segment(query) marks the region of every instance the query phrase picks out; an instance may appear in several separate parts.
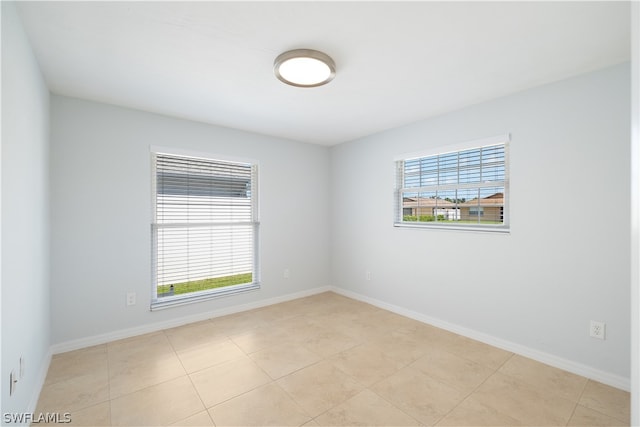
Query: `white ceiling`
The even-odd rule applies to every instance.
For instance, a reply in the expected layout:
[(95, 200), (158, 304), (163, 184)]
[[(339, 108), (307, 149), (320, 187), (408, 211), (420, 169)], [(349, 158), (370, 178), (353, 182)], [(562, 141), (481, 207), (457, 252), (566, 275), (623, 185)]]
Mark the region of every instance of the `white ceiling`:
[[(630, 7), (628, 2), (190, 2), (20, 2), (17, 7), (51, 92), (88, 99), (306, 142), (333, 145), (528, 88), (629, 60), (630, 54)], [(271, 69), (276, 55), (296, 47), (322, 50), (336, 60), (337, 76), (328, 86), (304, 89), (286, 86), (275, 78)]]

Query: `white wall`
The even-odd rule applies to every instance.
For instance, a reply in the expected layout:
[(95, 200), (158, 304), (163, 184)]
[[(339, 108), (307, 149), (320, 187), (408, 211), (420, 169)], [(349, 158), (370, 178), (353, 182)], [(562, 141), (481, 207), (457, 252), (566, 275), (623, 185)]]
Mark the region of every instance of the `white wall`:
[[(628, 381), (630, 361), (629, 258), (630, 233), (629, 64), (625, 64), (509, 96), (490, 102), (334, 147), (331, 151), (332, 169), (332, 281), (335, 286), (421, 315), (597, 370)], [(394, 155), (506, 133), (511, 133), (511, 233), (507, 235), (393, 228)], [(588, 336), (590, 319), (607, 322), (607, 338), (604, 342)], [(365, 271), (371, 271), (371, 281), (365, 279)]]
[[(329, 285), (329, 150), (325, 147), (295, 142), (86, 101), (53, 95), (51, 104), (52, 246), (52, 342), (57, 344), (213, 311), (235, 305), (246, 304)], [(262, 289), (258, 291), (150, 313), (151, 253), (150, 226), (151, 204), (150, 146), (172, 147), (206, 153), (255, 159), (259, 162)], [(126, 292), (137, 292), (137, 305), (126, 307)], [(284, 268), (290, 269), (290, 279), (283, 279)]]
[[(2, 365), (1, 369), (2, 397), (1, 413), (31, 411), (40, 388), (43, 368), (48, 366), (50, 341), (49, 276), (49, 195), (48, 177), (49, 131), (49, 93), (34, 57), (13, 4), (2, 1), (2, 157), (1, 161), (2, 271), (1, 275), (2, 297)], [(25, 361), (24, 377), (18, 382), (15, 394), (9, 398), (9, 374), (12, 368), (18, 370), (21, 355)]]

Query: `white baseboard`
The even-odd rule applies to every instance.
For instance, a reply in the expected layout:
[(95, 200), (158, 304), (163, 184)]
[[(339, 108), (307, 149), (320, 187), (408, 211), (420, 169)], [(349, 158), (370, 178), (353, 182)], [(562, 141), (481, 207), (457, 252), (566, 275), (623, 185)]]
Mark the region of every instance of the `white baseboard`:
[(35, 413), (40, 394), (44, 385), (51, 362), (52, 358), (52, 353), (51, 349), (49, 349), (39, 369), (31, 398), (26, 409), (26, 413)]
[(117, 340), (141, 335), (209, 319), (267, 306), (313, 295), (333, 290), (331, 286), (325, 286), (266, 299), (260, 301), (232, 306), (222, 309), (215, 310), (144, 325), (137, 327), (129, 328), (92, 336), (68, 341), (55, 344), (51, 346), (51, 353), (56, 354), (84, 348), (106, 343)]
[[(135, 336), (158, 331), (208, 319), (254, 309), (330, 291), (346, 296), (413, 319), (523, 356), (578, 375), (627, 391), (631, 388), (630, 379), (534, 349), (435, 318), (395, 305), (344, 289), (331, 286), (325, 286), (246, 304), (237, 305), (221, 309), (149, 324), (138, 327), (130, 328), (55, 344), (51, 346), (49, 360), (51, 355), (88, 347)], [(46, 376), (46, 369), (43, 370), (42, 385)], [(37, 404), (37, 395), (35, 400)]]
[(457, 325), (394, 305), (347, 290), (335, 287), (329, 287), (332, 291), (347, 297), (364, 302), (409, 318), (461, 335), (546, 364), (629, 392), (631, 388), (630, 379), (566, 359), (528, 347)]

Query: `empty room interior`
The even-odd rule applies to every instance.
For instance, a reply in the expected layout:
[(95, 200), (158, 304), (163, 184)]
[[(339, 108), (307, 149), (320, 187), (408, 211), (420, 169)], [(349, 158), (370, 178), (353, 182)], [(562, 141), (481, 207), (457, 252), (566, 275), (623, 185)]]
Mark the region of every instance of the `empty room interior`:
[(2, 2), (1, 289), (1, 336), (2, 424), (280, 426), (383, 425), (486, 425), (609, 426), (640, 425), (638, 378), (640, 171), (638, 132), (638, 27), (640, 8), (637, 2)]

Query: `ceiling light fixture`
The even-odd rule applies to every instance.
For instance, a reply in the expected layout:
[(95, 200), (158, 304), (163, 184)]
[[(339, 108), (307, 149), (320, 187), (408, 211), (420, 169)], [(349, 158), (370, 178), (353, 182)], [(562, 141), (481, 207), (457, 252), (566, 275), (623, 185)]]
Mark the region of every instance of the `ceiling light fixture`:
[(298, 87), (316, 87), (329, 83), (335, 76), (335, 63), (329, 56), (319, 51), (308, 49), (297, 49), (282, 53), (274, 60), (274, 73), (278, 79), (287, 84)]

